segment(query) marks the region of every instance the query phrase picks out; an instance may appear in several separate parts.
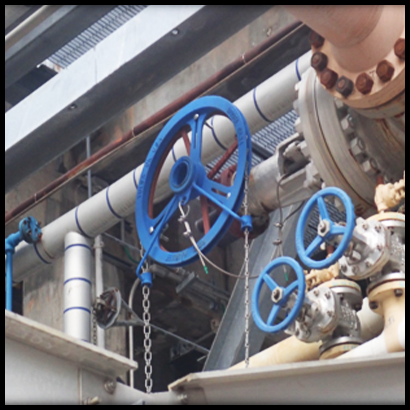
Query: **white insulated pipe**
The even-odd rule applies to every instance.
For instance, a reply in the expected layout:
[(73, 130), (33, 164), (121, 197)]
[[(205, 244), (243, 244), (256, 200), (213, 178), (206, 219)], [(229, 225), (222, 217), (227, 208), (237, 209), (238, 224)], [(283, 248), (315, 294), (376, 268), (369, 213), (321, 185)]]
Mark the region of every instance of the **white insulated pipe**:
[(65, 253), (64, 276), (64, 333), (71, 336), (90, 343), (91, 337), (91, 279), (92, 251), (89, 241), (81, 235), (75, 232), (69, 232), (65, 238)]
[[(104, 243), (101, 235), (98, 235), (95, 239), (94, 245), (95, 253), (95, 296), (98, 297), (104, 292), (103, 267), (103, 253)], [(97, 332), (97, 346), (103, 349), (105, 348), (105, 330), (98, 326), (96, 326)]]
[[(71, 232), (76, 232), (89, 239), (94, 238), (108, 230), (122, 219), (127, 217), (135, 211), (135, 203), (139, 179), (143, 169), (142, 165), (102, 191), (47, 226), (43, 228), (42, 242), (34, 246), (22, 244), (17, 248), (14, 258), (14, 277), (16, 281), (21, 281), (44, 266), (50, 264), (64, 252), (64, 244), (65, 236)], [(300, 80), (302, 75), (310, 66), (311, 52), (308, 52), (295, 62), (289, 65), (253, 90), (235, 102), (246, 118), (252, 134), (256, 132), (291, 110), (295, 96), (295, 86)], [(225, 117), (216, 117), (214, 121), (209, 121), (214, 130), (204, 129), (203, 148), (203, 162), (208, 163), (217, 158), (235, 141), (235, 132), (230, 122)], [(164, 164), (164, 169), (160, 176), (157, 191), (157, 201), (164, 198), (169, 194), (168, 175), (175, 161), (186, 153), (184, 145), (181, 141), (176, 145)]]

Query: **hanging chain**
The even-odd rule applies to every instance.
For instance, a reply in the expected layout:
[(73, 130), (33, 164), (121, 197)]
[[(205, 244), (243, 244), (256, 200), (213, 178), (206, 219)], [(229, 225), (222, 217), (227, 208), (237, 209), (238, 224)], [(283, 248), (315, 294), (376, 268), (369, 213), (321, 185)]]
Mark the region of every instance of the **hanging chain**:
[[(151, 350), (152, 346), (151, 333), (151, 328), (150, 321), (151, 323), (150, 304), (150, 289), (147, 285), (142, 287), (143, 299), (142, 305), (143, 309), (143, 320), (144, 324), (143, 328), (144, 338), (144, 346), (145, 352), (144, 356), (145, 364), (145, 374), (146, 378), (145, 381), (146, 393), (151, 394), (153, 386), (152, 373), (152, 354)], [(141, 272), (147, 272), (149, 267), (148, 262), (145, 262)], [(144, 255), (144, 250), (141, 242), (140, 251), (140, 256), (142, 261)]]
[(151, 319), (150, 310), (150, 299), (149, 301), (150, 294), (150, 290), (148, 286), (143, 286), (142, 290), (143, 294), (143, 319), (144, 325), (143, 329), (144, 335), (144, 343), (145, 353), (144, 357), (145, 361), (145, 377), (146, 375), (145, 385), (147, 394), (151, 394), (153, 386), (152, 375), (152, 364), (151, 366), (152, 358), (152, 354), (151, 349), (152, 345), (151, 336), (151, 327), (150, 323)]
[[(245, 282), (245, 368), (249, 367), (250, 348), (249, 335), (250, 308), (249, 293), (249, 281), (250, 277), (249, 266), (249, 229), (245, 229), (244, 255), (244, 260)], [(249, 172), (246, 172), (245, 178), (244, 199), (244, 214), (249, 215), (248, 193), (249, 189)], [(246, 168), (248, 170), (248, 163)]]

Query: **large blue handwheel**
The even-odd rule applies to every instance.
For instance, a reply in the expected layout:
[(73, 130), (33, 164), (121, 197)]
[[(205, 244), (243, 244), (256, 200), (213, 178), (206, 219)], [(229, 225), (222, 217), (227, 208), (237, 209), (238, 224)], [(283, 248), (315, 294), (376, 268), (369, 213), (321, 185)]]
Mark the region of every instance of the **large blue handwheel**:
[[(267, 266), (257, 280), (253, 293), (252, 302), (252, 313), (254, 321), (261, 330), (268, 333), (276, 333), (285, 330), (297, 317), (302, 309), (305, 296), (306, 287), (305, 276), (302, 267), (293, 259), (289, 257), (281, 257), (276, 259)], [(296, 274), (297, 279), (285, 288), (279, 286), (270, 275), (275, 269), (285, 265), (290, 266)], [(273, 307), (268, 317), (266, 322), (262, 319), (259, 308), (259, 300), (262, 289), (266, 283), (272, 293), (272, 297)], [(274, 324), (281, 309), (287, 308), (290, 296), (297, 291), (296, 301), (287, 313), (286, 318), (279, 323)]]
[[(241, 219), (237, 214), (243, 200), (245, 175), (250, 172), (252, 155), (250, 130), (243, 115), (232, 103), (222, 97), (208, 96), (199, 99), (189, 104), (177, 113), (166, 125), (157, 138), (148, 155), (139, 181), (136, 205), (136, 220), (138, 232), (142, 245), (149, 257), (162, 264), (170, 266), (183, 266), (191, 263), (198, 259), (198, 254), (193, 246), (178, 252), (168, 252), (160, 246), (160, 238), (162, 231), (173, 215), (177, 212), (180, 205), (186, 205), (191, 201), (201, 196), (222, 210), (221, 214), (211, 228), (198, 242), (198, 246), (203, 253), (209, 252), (223, 236), (232, 222), (233, 218)], [(205, 166), (201, 161), (203, 130), (206, 121), (214, 115), (221, 115), (227, 117), (232, 123), (236, 133), (238, 146), (237, 151), (238, 157), (236, 175), (233, 185), (228, 187), (208, 178)], [(153, 217), (151, 208), (153, 199), (153, 190), (156, 185), (162, 165), (168, 156), (179, 135), (183, 129), (191, 131), (191, 137), (187, 151), (187, 155), (175, 160), (169, 176), (169, 183), (172, 195), (168, 203), (158, 216)]]
[[(337, 262), (343, 255), (347, 249), (352, 238), (355, 225), (355, 217), (354, 206), (349, 196), (343, 190), (334, 187), (330, 187), (322, 190), (315, 194), (306, 204), (300, 216), (296, 231), (296, 246), (298, 254), (301, 260), (307, 267), (318, 270), (328, 268)], [(325, 201), (325, 197), (337, 197), (342, 203), (345, 209), (346, 215), (346, 226), (339, 225), (331, 220)], [(318, 206), (320, 215), (320, 220), (317, 237), (305, 248), (304, 239), (306, 227), (308, 223), (310, 215), (316, 205)], [(315, 251), (319, 250), (322, 244), (328, 242), (332, 243), (337, 236), (342, 236), (334, 253), (328, 258), (318, 261), (311, 258)]]

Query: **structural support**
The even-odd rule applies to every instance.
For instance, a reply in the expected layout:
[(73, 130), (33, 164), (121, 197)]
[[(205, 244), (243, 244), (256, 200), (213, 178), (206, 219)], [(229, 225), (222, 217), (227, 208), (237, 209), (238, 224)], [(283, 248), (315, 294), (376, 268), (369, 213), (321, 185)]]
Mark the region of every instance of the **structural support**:
[[(214, 6), (154, 6), (148, 7), (57, 76), (6, 114), (5, 127), (5, 191), (7, 192), (31, 174), (70, 148), (99, 127), (141, 99), (239, 30), (268, 10), (271, 6), (248, 7)], [(130, 37), (137, 40), (129, 42)], [(31, 155), (35, 150), (36, 156)]]
[[(244, 308), (245, 310), (244, 302), (245, 298), (243, 281), (238, 281), (234, 290), (210, 352), (204, 367), (204, 371), (208, 371), (226, 369), (243, 360), (244, 358), (244, 331), (245, 327)], [(276, 225), (280, 222), (280, 212), (276, 211), (271, 218), (270, 225), (266, 232), (252, 243), (250, 258), (250, 266), (251, 276), (259, 275), (260, 273), (271, 260), (280, 255), (280, 250), (273, 243), (278, 237), (278, 229)], [(296, 257), (295, 240), (294, 235), (299, 214), (297, 212), (286, 224), (284, 228), (284, 246), (288, 256)], [(259, 352), (265, 339), (266, 335), (251, 320), (250, 329), (250, 333), (251, 347), (250, 354), (253, 355)], [(261, 307), (266, 306), (266, 314), (269, 314), (269, 303), (271, 299), (271, 293), (266, 291), (261, 297)], [(287, 208), (284, 212), (284, 218), (297, 208), (296, 205)], [(256, 281), (252, 280), (250, 284), (250, 293), (251, 295)], [(277, 341), (279, 341), (286, 337), (284, 334), (279, 334)]]
[(33, 69), (106, 14), (116, 6), (112, 5), (100, 5), (97, 7), (90, 5), (46, 5), (41, 8), (6, 37), (5, 50), (5, 88), (9, 87)]
[(65, 238), (65, 257), (64, 280), (64, 331), (66, 334), (89, 343), (91, 339), (91, 275), (92, 250), (87, 239), (75, 232), (69, 232)]

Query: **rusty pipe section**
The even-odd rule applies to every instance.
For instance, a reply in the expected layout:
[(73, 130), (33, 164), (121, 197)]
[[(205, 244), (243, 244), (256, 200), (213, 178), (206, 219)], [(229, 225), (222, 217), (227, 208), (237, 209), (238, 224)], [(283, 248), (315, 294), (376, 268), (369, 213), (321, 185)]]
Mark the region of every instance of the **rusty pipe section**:
[(312, 28), (311, 43), (313, 51), (312, 63), (324, 87), (332, 94), (345, 102), (345, 103), (371, 117), (392, 117), (402, 114), (405, 109), (405, 5), (362, 5), (358, 6), (314, 5), (310, 6), (286, 6), (287, 10)]

